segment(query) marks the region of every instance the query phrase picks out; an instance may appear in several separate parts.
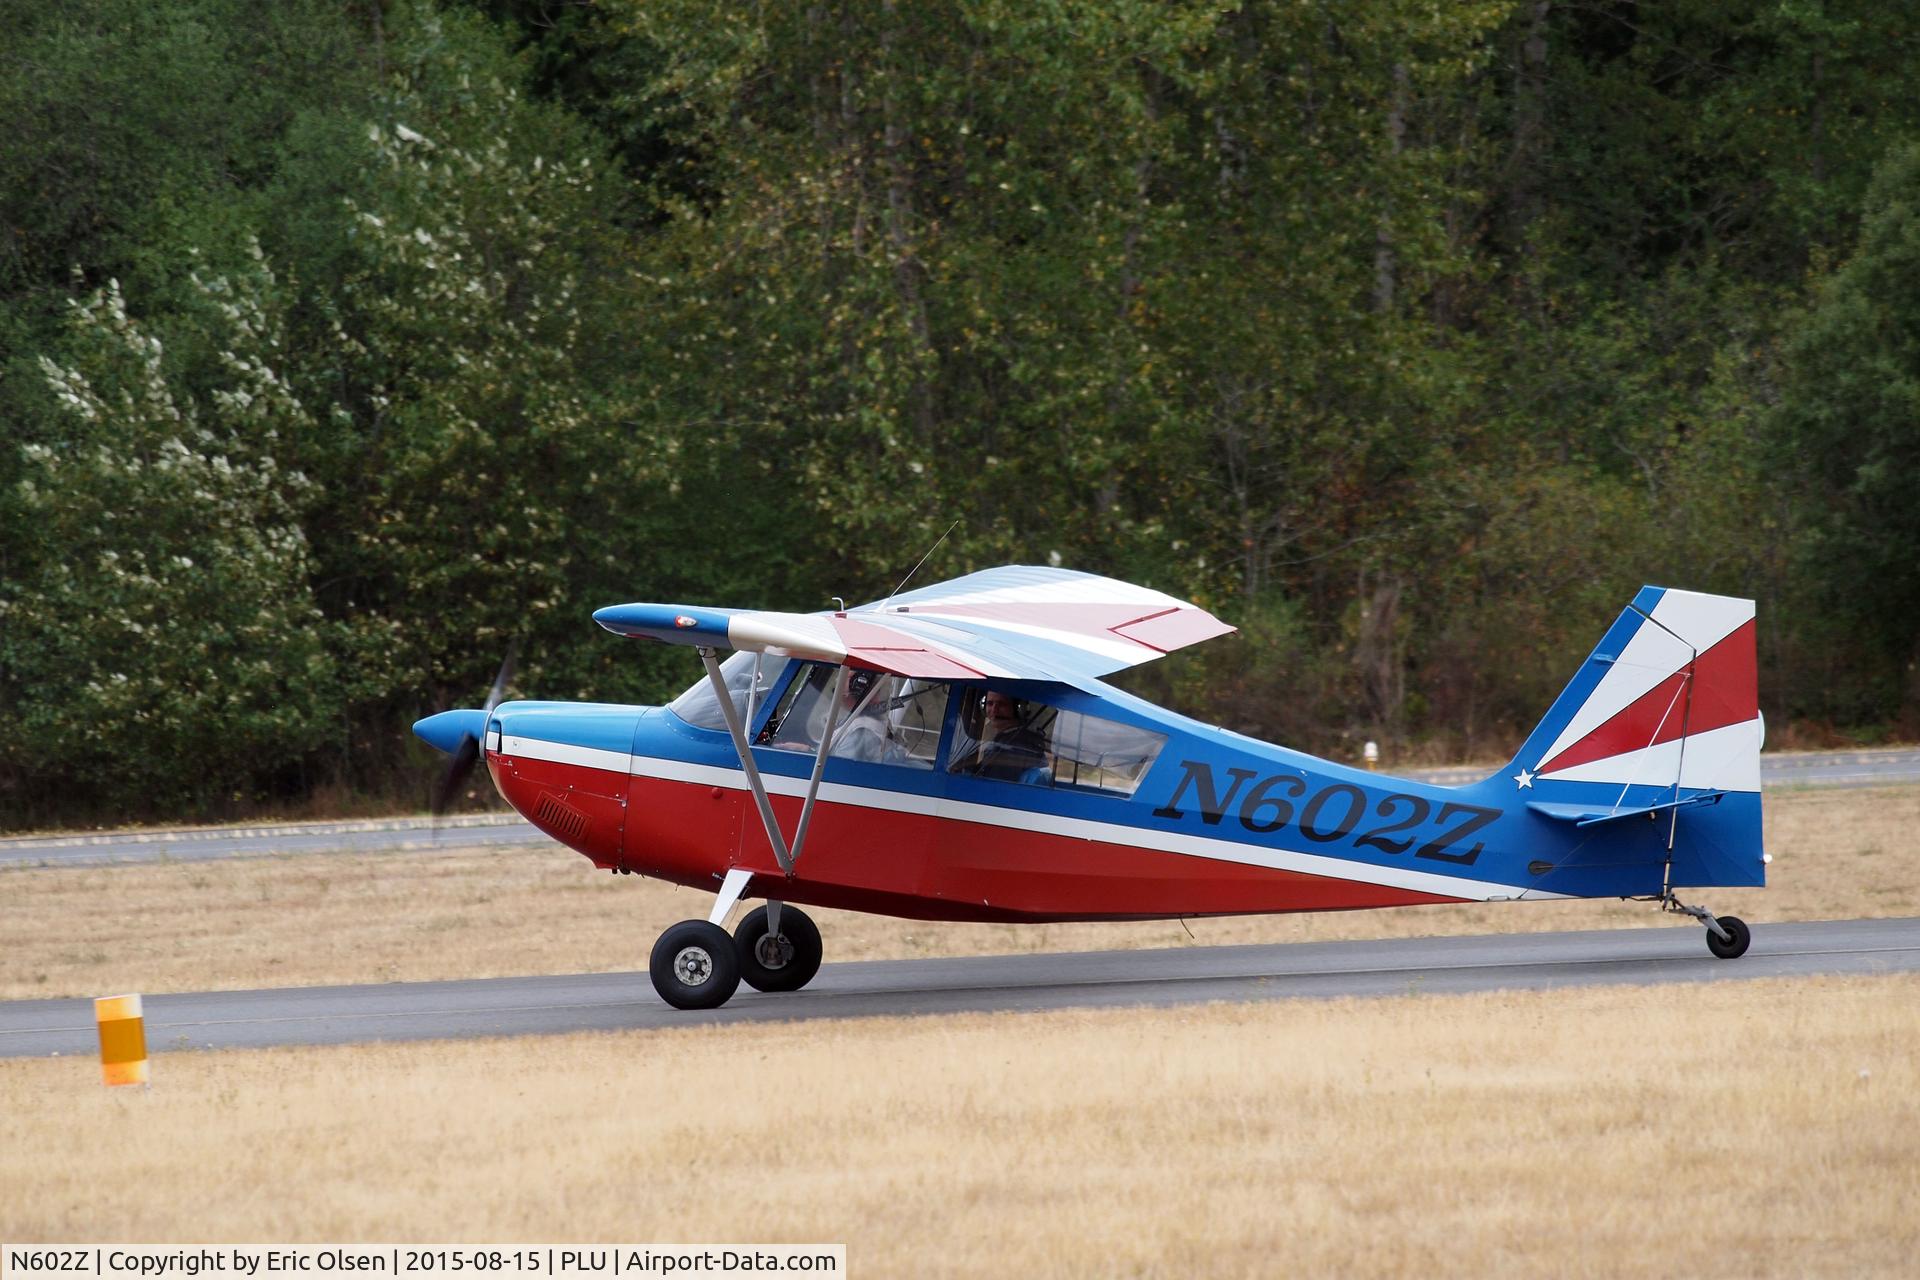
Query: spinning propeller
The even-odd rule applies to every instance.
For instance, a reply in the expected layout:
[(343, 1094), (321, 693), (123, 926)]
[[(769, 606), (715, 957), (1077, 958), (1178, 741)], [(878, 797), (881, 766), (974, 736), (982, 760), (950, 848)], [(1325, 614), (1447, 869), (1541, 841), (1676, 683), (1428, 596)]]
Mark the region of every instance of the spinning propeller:
[(452, 757), (431, 798), (431, 812), (435, 818), (444, 814), (467, 781), (480, 757), (480, 740), (492, 712), (502, 700), (506, 688), (512, 677), (518, 649), (517, 639), (509, 648), (486, 698), (484, 708), (447, 711), (416, 722), (414, 729), (419, 736)]

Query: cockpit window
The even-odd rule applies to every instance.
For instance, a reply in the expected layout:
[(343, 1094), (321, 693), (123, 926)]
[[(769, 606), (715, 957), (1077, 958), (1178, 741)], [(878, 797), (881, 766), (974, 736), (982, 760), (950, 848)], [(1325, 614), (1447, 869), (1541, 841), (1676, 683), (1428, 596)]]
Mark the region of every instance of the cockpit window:
[(961, 690), (962, 703), (948, 766), (950, 772), (1038, 786), (1093, 789), (1132, 796), (1166, 742), (1166, 735), (988, 688), (970, 687)]
[[(931, 769), (937, 752), (949, 689), (948, 684), (910, 679), (867, 670), (850, 669), (838, 709), (833, 712), (834, 738), (828, 754), (836, 758)], [(794, 677), (756, 739), (756, 744), (797, 751), (814, 752), (827, 723), (837, 668), (827, 664), (811, 664)]]
[[(760, 705), (790, 660), (758, 653), (738, 651), (720, 664), (721, 673), (744, 725), (750, 727)], [(699, 680), (668, 705), (668, 710), (689, 724), (700, 728), (726, 731), (726, 721), (709, 679), (704, 673)]]

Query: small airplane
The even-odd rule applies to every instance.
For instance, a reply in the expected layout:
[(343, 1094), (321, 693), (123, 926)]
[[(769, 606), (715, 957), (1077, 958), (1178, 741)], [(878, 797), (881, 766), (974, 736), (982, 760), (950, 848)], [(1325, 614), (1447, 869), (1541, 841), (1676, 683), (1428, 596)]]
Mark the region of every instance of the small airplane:
[[(665, 707), (500, 700), (505, 668), (484, 708), (441, 712), (414, 725), (425, 741), (470, 763), (482, 754), (498, 791), (535, 826), (613, 873), (648, 875), (717, 894), (709, 917), (670, 926), (651, 949), (650, 976), (661, 997), (678, 1008), (717, 1008), (745, 981), (765, 993), (802, 989), (822, 963), (822, 936), (800, 904), (942, 921), (1121, 920), (1358, 909), (1425, 903), (1607, 898), (1642, 899), (1703, 922), (1712, 955), (1735, 959), (1751, 942), (1747, 924), (1679, 901), (1677, 889), (1764, 884), (1754, 610), (1747, 600), (1645, 586), (1621, 613), (1508, 766), (1471, 785), (1447, 786), (1389, 777), (1256, 740), (1164, 709), (1106, 683), (1101, 677), (1234, 629), (1192, 603), (1118, 580), (1057, 568), (1008, 565), (855, 607), (810, 614), (638, 603), (598, 609), (594, 620), (619, 636), (695, 648), (706, 675)], [(748, 896), (765, 899), (728, 934), (725, 919)]]

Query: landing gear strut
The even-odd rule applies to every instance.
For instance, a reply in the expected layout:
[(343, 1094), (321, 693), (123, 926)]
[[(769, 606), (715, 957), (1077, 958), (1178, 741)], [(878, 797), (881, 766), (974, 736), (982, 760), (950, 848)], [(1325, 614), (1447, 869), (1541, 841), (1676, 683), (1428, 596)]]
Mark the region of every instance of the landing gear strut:
[(1705, 908), (1683, 904), (1669, 891), (1660, 901), (1663, 910), (1687, 915), (1701, 921), (1706, 927), (1708, 948), (1713, 955), (1722, 959), (1737, 959), (1746, 952), (1751, 942), (1751, 929), (1742, 919), (1731, 915), (1715, 917)]
[(738, 868), (728, 874), (709, 920), (686, 920), (667, 929), (656, 943), (650, 956), (650, 974), (657, 992), (668, 1004), (681, 1009), (715, 1009), (732, 997), (742, 979), (757, 990), (768, 992), (797, 992), (817, 975), (824, 951), (820, 932), (810, 917), (794, 906), (773, 900), (747, 914), (730, 937), (721, 925), (751, 878)]

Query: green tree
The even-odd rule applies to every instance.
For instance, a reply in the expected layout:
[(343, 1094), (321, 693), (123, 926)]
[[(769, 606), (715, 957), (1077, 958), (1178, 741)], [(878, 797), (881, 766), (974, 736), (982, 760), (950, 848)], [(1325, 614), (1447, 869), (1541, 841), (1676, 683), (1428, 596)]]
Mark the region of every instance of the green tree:
[(272, 176), (280, 160), (280, 141), (299, 113), (352, 102), (367, 87), (369, 66), (359, 32), (340, 6), (321, 0), (292, 0), (263, 7), (243, 0), (95, 0), (70, 6), (0, 0), (0, 24), (9, 34), (0, 52), (0, 116), (9, 122), (0, 143), (0, 300), (64, 299), (70, 272), (78, 269), (94, 287), (114, 275), (131, 294), (146, 295), (173, 284), (190, 295), (182, 253)]
[[(1425, 215), (1445, 172), (1440, 128), (1423, 119), (1415, 147), (1388, 120), (1436, 99), (1474, 62), (1474, 39), (1498, 11), (1459, 8), (1440, 18), (1411, 5), (1357, 17), (1278, 6), (852, 4), (712, 12), (697, 3), (634, 6), (634, 28), (675, 59), (649, 92), (689, 118), (687, 140), (707, 148), (714, 200), (682, 204), (650, 253), (677, 348), (656, 393), (660, 421), (703, 442), (741, 437), (787, 456), (855, 578), (881, 584), (903, 550), (965, 517), (950, 564), (1051, 553), (1091, 567), (1217, 579), (1217, 589), (1259, 593), (1276, 578), (1271, 568), (1352, 539), (1340, 486), (1416, 443), (1392, 414), (1408, 402), (1419, 328), (1406, 322), (1446, 250)], [(1401, 291), (1380, 293), (1384, 237)]]
[(0, 685), (13, 727), (0, 768), (15, 806), (111, 803), (142, 811), (213, 808), (252, 797), (258, 784), (306, 758), (325, 729), (332, 673), (307, 581), (309, 556), (299, 517), (312, 496), (311, 481), (276, 462), (290, 435), (311, 427), (305, 410), (289, 391), (281, 362), (284, 325), (271, 272), (258, 259), (248, 273), (194, 279), (212, 322), (218, 369), (204, 398), (179, 393), (160, 338), (129, 317), (116, 282), (75, 304), (65, 360), (41, 359), (42, 370), (67, 428), (58, 440), (28, 444), (8, 515), (29, 538), (18, 572), (0, 586)]
[(1897, 706), (1908, 733), (1920, 728), (1920, 501), (1920, 286), (1920, 147), (1908, 146), (1888, 155), (1866, 200), (1858, 250), (1821, 288), (1816, 304), (1788, 343), (1780, 402), (1771, 417), (1776, 466), (1798, 503), (1807, 602), (1813, 612), (1812, 633), (1834, 645), (1841, 662), (1827, 667), (1828, 686), (1817, 704), (1802, 708), (1852, 722), (1871, 721)]

